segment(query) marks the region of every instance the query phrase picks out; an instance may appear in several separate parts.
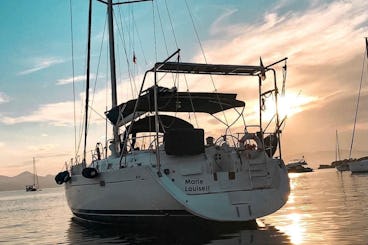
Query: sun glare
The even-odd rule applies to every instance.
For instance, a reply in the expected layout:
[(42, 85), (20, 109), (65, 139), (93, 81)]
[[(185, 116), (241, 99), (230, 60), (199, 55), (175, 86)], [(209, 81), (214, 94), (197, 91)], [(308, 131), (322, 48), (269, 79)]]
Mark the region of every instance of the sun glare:
[[(280, 117), (281, 120), (286, 117), (290, 117), (305, 110), (306, 105), (311, 102), (317, 100), (313, 97), (310, 97), (301, 95), (301, 94), (290, 93), (286, 95), (278, 97), (278, 109)], [(264, 113), (263, 115), (265, 119), (269, 120), (274, 117), (276, 111), (275, 106), (274, 97), (270, 98), (267, 98), (264, 103)]]

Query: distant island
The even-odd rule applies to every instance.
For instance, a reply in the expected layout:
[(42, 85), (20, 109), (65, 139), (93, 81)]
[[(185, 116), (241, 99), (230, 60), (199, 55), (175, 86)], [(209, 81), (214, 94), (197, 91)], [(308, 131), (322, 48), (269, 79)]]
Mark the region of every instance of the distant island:
[[(34, 175), (27, 171), (13, 177), (4, 176), (0, 175), (0, 191), (23, 190), (21, 189), (25, 190), (25, 186), (33, 183), (33, 181)], [(58, 186), (55, 182), (54, 177), (56, 177), (52, 175), (49, 175), (45, 176), (38, 176), (39, 183), (40, 189), (57, 187)]]

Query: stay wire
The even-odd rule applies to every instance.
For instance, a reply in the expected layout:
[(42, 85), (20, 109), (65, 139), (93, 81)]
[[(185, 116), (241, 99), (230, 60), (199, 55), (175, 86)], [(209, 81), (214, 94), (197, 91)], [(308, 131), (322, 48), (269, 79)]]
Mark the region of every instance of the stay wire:
[(163, 38), (164, 44), (166, 51), (167, 56), (169, 56), (169, 54), (166, 38), (163, 26), (162, 21), (161, 15), (158, 7), (158, 4), (156, 4), (156, 6), (157, 14), (160, 25)]
[[(162, 34), (163, 38), (164, 44), (166, 51), (167, 56), (169, 56), (168, 43), (166, 38), (164, 29), (162, 20), (158, 5), (159, 4), (156, 4), (157, 14), (160, 24)], [(171, 74), (174, 84), (175, 87), (175, 81), (176, 79), (175, 77), (176, 75), (172, 73)], [(178, 50), (178, 47), (177, 48)]]
[(70, 27), (71, 41), (71, 45), (72, 65), (72, 74), (73, 102), (73, 109), (74, 129), (74, 151), (75, 158), (77, 155), (77, 136), (76, 117), (76, 106), (75, 79), (75, 72), (74, 53), (74, 44), (73, 25), (73, 15), (72, 4), (72, 0), (69, 0), (70, 16)]
[[(137, 93), (137, 89), (134, 81), (133, 78), (132, 70), (130, 64), (128, 56), (128, 52), (126, 46), (127, 48), (127, 43), (125, 39), (123, 28), (122, 17), (120, 6), (119, 7), (119, 12), (120, 26), (118, 25), (116, 25), (119, 32), (119, 36), (122, 42), (127, 65), (129, 77), (129, 80), (131, 88), (131, 91), (133, 98), (136, 93)], [(116, 16), (115, 18), (117, 19)], [(114, 14), (115, 16), (115, 13)]]
[[(206, 64), (208, 64), (207, 58), (205, 54), (203, 46), (199, 36), (199, 34), (194, 21), (194, 17), (193, 16), (189, 5), (187, 1), (188, 0), (185, 0), (186, 7), (191, 20), (194, 31), (198, 42), (201, 50), (202, 55)], [(212, 75), (210, 75), (210, 79), (217, 96), (216, 96), (223, 114), (224, 118), (226, 123), (224, 124), (227, 126), (229, 125), (225, 112), (223, 111), (223, 107), (220, 100), (219, 96), (217, 93), (217, 89), (214, 82)]]
[(152, 0), (152, 8), (153, 24), (153, 28), (154, 44), (154, 48), (155, 62), (157, 62), (157, 49), (156, 34), (155, 16), (154, 3)]
[(167, 2), (167, 0), (165, 0), (165, 4), (167, 13), (169, 20), (169, 21), (171, 27), (172, 35), (173, 35), (177, 50), (178, 48), (179, 50), (178, 45), (178, 44), (176, 36), (173, 25), (173, 23), (170, 13)]
[[(106, 118), (100, 115), (93, 107), (95, 95), (96, 88), (99, 75), (99, 70), (101, 62), (102, 52), (103, 45), (104, 43), (104, 39), (106, 31), (107, 22), (107, 18), (106, 18), (102, 37), (101, 42), (100, 48), (98, 61), (97, 65), (97, 69), (94, 83), (93, 96), (92, 95), (91, 105), (88, 107), (91, 109), (90, 113), (89, 118), (91, 118), (92, 112), (92, 111), (96, 113), (98, 115), (104, 119)], [(90, 126), (90, 120), (88, 123), (88, 129)]]
[(361, 75), (359, 89), (357, 101), (355, 115), (353, 129), (351, 142), (349, 154), (349, 159), (351, 159), (353, 145), (354, 143), (355, 131), (358, 114), (359, 105), (360, 101), (361, 90), (362, 86), (364, 71), (365, 64), (366, 58), (366, 54), (364, 54), (362, 70)]

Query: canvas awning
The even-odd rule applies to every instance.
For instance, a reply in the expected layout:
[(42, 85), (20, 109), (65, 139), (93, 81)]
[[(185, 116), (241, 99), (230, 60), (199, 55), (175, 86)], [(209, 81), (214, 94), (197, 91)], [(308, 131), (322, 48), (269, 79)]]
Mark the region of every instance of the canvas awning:
[[(158, 110), (162, 112), (199, 112), (213, 114), (233, 108), (246, 106), (244, 102), (236, 99), (237, 94), (229, 93), (214, 93), (192, 92), (177, 92), (176, 89), (172, 90), (163, 87), (159, 87), (157, 103), (158, 103)], [(121, 125), (120, 120), (133, 115), (133, 113), (137, 99), (133, 99), (115, 107), (105, 113), (107, 117), (114, 125), (119, 126)], [(137, 107), (137, 112), (142, 113), (155, 111), (154, 104), (154, 95), (153, 86), (150, 89), (146, 90), (144, 94), (139, 97), (139, 101)]]
[[(163, 133), (170, 130), (177, 129), (187, 129), (194, 128), (192, 124), (182, 119), (173, 116), (167, 115), (159, 115), (159, 132)], [(130, 134), (134, 134), (144, 132), (155, 132), (155, 116), (149, 116), (138, 120), (128, 126), (126, 130), (128, 133), (128, 130)]]
[[(221, 75), (226, 75), (249, 76), (255, 76), (259, 74), (264, 71), (264, 67), (260, 66), (240, 65), (233, 65), (211, 64), (185, 63), (178, 62), (168, 62), (164, 63), (155, 63), (156, 72), (175, 73), (198, 74)], [(154, 72), (153, 68), (150, 72)]]

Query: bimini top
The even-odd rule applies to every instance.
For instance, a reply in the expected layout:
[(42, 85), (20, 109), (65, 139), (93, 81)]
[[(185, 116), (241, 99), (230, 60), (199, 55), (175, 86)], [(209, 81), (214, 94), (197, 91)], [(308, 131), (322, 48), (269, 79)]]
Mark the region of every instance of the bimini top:
[[(236, 99), (237, 94), (227, 93), (214, 93), (192, 92), (178, 92), (176, 88), (170, 89), (162, 87), (158, 87), (158, 97), (157, 95), (158, 110), (164, 112), (199, 112), (213, 114), (229, 109), (239, 107), (244, 107), (245, 103)], [(155, 110), (154, 105), (154, 88), (152, 87), (142, 93), (142, 95), (137, 99), (130, 100), (115, 107), (105, 113), (108, 119), (116, 126), (120, 126), (126, 122), (120, 121), (125, 118), (132, 117), (138, 99), (137, 111), (137, 115), (148, 112), (152, 112)]]
[[(175, 73), (199, 74), (220, 75), (227, 75), (248, 76), (255, 76), (265, 71), (265, 68), (262, 66), (238, 65), (232, 65), (210, 64), (187, 63), (177, 62), (167, 62), (163, 63), (155, 63), (156, 72)], [(155, 71), (154, 67), (151, 72)]]

